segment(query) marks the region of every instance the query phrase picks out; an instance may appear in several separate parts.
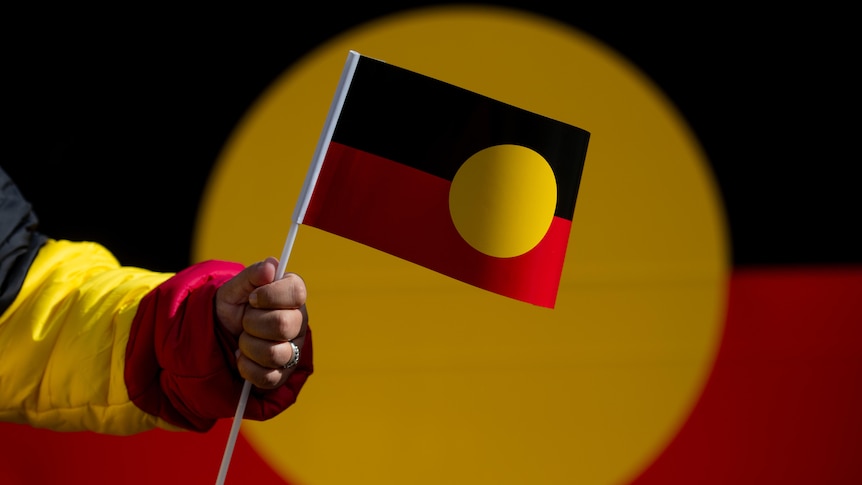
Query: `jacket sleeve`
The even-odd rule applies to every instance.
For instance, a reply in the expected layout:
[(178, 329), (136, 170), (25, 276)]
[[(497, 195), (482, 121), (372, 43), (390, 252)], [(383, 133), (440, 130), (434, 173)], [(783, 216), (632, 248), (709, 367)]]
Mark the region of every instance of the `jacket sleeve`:
[[(214, 313), (214, 295), (220, 286), (243, 269), (242, 265), (220, 261), (205, 261), (181, 271), (144, 297), (133, 320), (126, 356), (125, 379), (131, 398), (139, 408), (176, 426), (197, 431), (207, 431), (218, 419), (234, 416), (244, 381), (238, 374), (235, 357), (238, 342), (218, 323)], [(312, 371), (311, 330), (307, 330), (299, 362), (285, 385), (273, 390), (252, 389), (244, 414), (245, 419), (265, 420), (273, 417), (295, 402), (298, 393)]]
[(0, 419), (61, 431), (91, 430), (111, 434), (128, 434), (166, 424), (138, 409), (128, 398), (122, 372), (129, 329), (140, 299), (171, 276), (119, 265), (110, 252), (96, 243), (48, 240), (31, 264), (16, 298), (0, 317)]
[[(240, 264), (215, 261), (202, 262), (178, 273), (158, 273), (139, 268), (120, 266), (111, 253), (97, 243), (48, 240), (33, 261), (16, 298), (0, 317), (0, 419), (62, 431), (89, 430), (108, 434), (127, 435), (155, 428), (204, 431), (212, 427), (217, 419), (233, 416), (243, 382), (236, 369), (234, 354), (237, 342), (214, 320), (213, 297), (217, 288), (243, 268)], [(253, 390), (244, 416), (251, 419), (269, 419), (291, 404), (311, 371), (310, 335), (305, 342), (300, 363), (286, 386), (272, 391)]]

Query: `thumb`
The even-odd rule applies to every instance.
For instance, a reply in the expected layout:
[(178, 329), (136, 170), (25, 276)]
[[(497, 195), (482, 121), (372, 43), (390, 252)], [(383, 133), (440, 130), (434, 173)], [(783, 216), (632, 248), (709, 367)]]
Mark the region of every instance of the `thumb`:
[(275, 258), (270, 257), (262, 261), (249, 265), (235, 276), (226, 282), (216, 292), (216, 309), (217, 317), (228, 330), (235, 334), (239, 334), (242, 328), (242, 316), (245, 306), (248, 302), (249, 296), (256, 288), (274, 282), (278, 262)]
[(262, 261), (249, 265), (234, 277), (225, 283), (221, 288), (219, 298), (230, 304), (237, 305), (248, 303), (248, 297), (256, 288), (270, 283), (274, 281), (277, 268), (277, 259), (270, 257)]

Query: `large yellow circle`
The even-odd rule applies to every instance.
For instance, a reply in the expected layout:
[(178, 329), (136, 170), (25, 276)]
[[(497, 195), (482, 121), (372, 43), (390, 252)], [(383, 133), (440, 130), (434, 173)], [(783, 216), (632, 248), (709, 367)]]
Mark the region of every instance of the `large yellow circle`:
[(506, 144), (488, 147), (469, 157), (456, 172), (449, 190), (449, 207), (452, 221), (460, 235), (472, 246), (479, 251), (495, 257), (506, 258), (522, 255), (531, 249), (543, 239), (553, 219), (557, 198), (557, 188), (554, 174), (549, 164), (540, 154), (526, 147)]
[(309, 287), (310, 322), (314, 330), (316, 370), (295, 405), (272, 421), (244, 421), (240, 432), (288, 482), (307, 485), (358, 483), (376, 484), (620, 484), (631, 478), (660, 453), (692, 409), (711, 367), (721, 330), (729, 259), (725, 220), (717, 188), (696, 138), (672, 104), (638, 69), (594, 38), (556, 21), (514, 10), (477, 6), (419, 9), (381, 18), (346, 32), (314, 50), (282, 74), (243, 119), (225, 147), (208, 184), (195, 234), (194, 259), (219, 258), (250, 262), (281, 253), (294, 207), (348, 51), (354, 50), (588, 130), (591, 136), (556, 308), (552, 311), (483, 291), (351, 241), (308, 227), (301, 227), (287, 269), (303, 274)]

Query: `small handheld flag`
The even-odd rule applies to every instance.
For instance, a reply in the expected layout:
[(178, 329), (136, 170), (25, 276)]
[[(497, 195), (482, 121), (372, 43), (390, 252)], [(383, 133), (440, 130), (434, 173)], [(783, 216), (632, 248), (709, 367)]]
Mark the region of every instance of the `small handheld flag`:
[(545, 307), (554, 308), (590, 133), (578, 128), (501, 102), (470, 91), (351, 51), (348, 58), (311, 166), (296, 207), (293, 221), (354, 240), (486, 290)]
[[(486, 290), (540, 306), (554, 308), (589, 138), (589, 132), (417, 73), (350, 51), (298, 200), (275, 278), (283, 277), (299, 225), (309, 225), (383, 251)], [(223, 485), (252, 385), (245, 381), (215, 484)]]

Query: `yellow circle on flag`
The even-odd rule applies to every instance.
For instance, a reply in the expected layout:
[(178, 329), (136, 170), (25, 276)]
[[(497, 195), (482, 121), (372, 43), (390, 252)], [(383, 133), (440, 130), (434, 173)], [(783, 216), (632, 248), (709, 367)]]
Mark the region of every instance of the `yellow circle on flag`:
[(550, 165), (539, 153), (522, 146), (505, 144), (486, 148), (471, 156), (457, 171), (449, 190), (449, 207), (452, 220), (459, 233), (471, 246), (488, 255), (503, 258), (518, 256), (527, 252), (542, 240), (551, 224), (556, 206), (557, 192), (555, 177)]
[(303, 276), (309, 288), (309, 311), (314, 340), (315, 371), (293, 407), (267, 422), (243, 421), (241, 432), (265, 461), (291, 484), (544, 484), (620, 485), (631, 479), (661, 453), (690, 413), (709, 375), (722, 331), (729, 264), (728, 237), (718, 188), (698, 141), (674, 105), (641, 71), (598, 40), (552, 19), (512, 9), (483, 6), (450, 6), (405, 11), (347, 30), (290, 66), (243, 118), (223, 150), (209, 180), (195, 231), (194, 259), (220, 258), (250, 263), (282, 252), (293, 212), (349, 49), (587, 130), (591, 134), (557, 300), (553, 310), (519, 302), (448, 278), (425, 268), (312, 227), (300, 227), (287, 267)]

